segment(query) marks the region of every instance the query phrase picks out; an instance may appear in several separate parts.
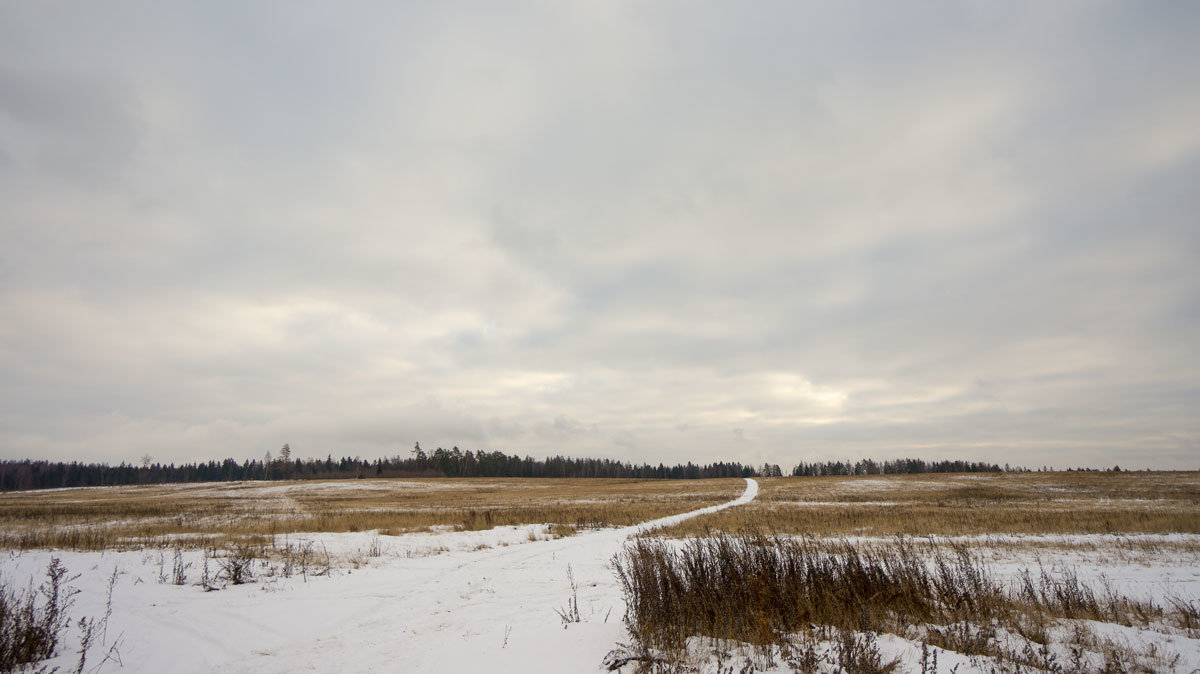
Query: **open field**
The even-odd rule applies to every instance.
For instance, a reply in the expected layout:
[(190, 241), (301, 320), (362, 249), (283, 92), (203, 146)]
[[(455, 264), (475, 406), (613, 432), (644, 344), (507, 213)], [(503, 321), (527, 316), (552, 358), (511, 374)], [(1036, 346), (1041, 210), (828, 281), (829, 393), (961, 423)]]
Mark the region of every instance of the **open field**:
[(744, 483), (740, 479), (679, 481), (602, 479), (444, 479), (245, 482), (99, 488), (7, 493), (0, 497), (0, 547), (12, 549), (55, 548), (86, 550), (144, 546), (205, 547), (235, 539), (258, 538), (289, 533), (376, 531), (386, 536), (440, 528), (478, 530), (525, 524), (551, 524), (560, 536), (584, 527), (623, 526), (720, 503), (736, 497)]
[(1194, 671), (1200, 658), (1200, 473), (1067, 472), (948, 475), (937, 474), (760, 479), (759, 498), (744, 506), (698, 517), (646, 535), (625, 553), (621, 565), (632, 634), (624, 654), (706, 672), (748, 664), (758, 671)]
[[(102, 619), (103, 630), (89, 651), (78, 647), (80, 627), (71, 622), (50, 665), (72, 670), (79, 653), (90, 653), (88, 670), (117, 671), (116, 661), (100, 662), (115, 649), (123, 671), (242, 672), (343, 671), (568, 671), (745, 672), (1192, 671), (1200, 667), (1200, 536), (1196, 532), (1196, 473), (1076, 474), (1071, 473), (690, 481), (570, 480), (404, 480), (214, 484), (10, 494), (0, 497), (6, 532), (105, 530), (96, 547), (69, 550), (14, 546), (0, 567), (6, 587), (35, 589), (56, 557), (71, 572), (63, 577), (79, 590), (71, 615)], [(635, 526), (607, 526), (682, 511), (690, 512)], [(923, 512), (962, 511), (960, 515), (909, 521)], [(574, 536), (556, 535), (556, 527), (580, 525)], [(171, 507), (180, 511), (185, 527), (168, 520)], [(812, 531), (786, 529), (812, 520)], [(852, 526), (828, 513), (847, 512)], [(722, 522), (735, 536), (713, 531)]]
[[(508, 529), (420, 532), (385, 538), (370, 532), (296, 534), (293, 546), (317, 541), (334, 556), (388, 539), (365, 554), (367, 563), (360, 566), (344, 557), (330, 567), (302, 569), (286, 559), (257, 557), (263, 550), (252, 550), (240, 576), (228, 572), (237, 554), (196, 549), (67, 551), (55, 550), (11, 551), (4, 559), (0, 575), (6, 587), (35, 589), (56, 558), (69, 570), (64, 588), (76, 587), (71, 615), (89, 617), (103, 625), (91, 649), (89, 663), (98, 664), (114, 648), (127, 672), (464, 671), (592, 671), (621, 636), (621, 596), (608, 561), (631, 535), (719, 508), (739, 506), (755, 497), (756, 484), (739, 479), (715, 482), (710, 486), (740, 496), (714, 505), (630, 527), (590, 529), (569, 537), (510, 536)], [(63, 645), (46, 665), (72, 671), (79, 653), (80, 623), (72, 622), (64, 633)], [(610, 483), (613, 499), (628, 498), (628, 489), (686, 497), (696, 485)], [(586, 481), (576, 484), (576, 499), (597, 497), (605, 489), (588, 490)], [(411, 554), (410, 539), (422, 540), (435, 554)]]
[(767, 532), (821, 536), (884, 537), (896, 535), (981, 536), (1000, 534), (1200, 534), (1200, 473), (1060, 472), (951, 475), (907, 475), (777, 478), (760, 479), (761, 490), (758, 499), (745, 507), (689, 521), (662, 533), (677, 536), (720, 530), (733, 534)]

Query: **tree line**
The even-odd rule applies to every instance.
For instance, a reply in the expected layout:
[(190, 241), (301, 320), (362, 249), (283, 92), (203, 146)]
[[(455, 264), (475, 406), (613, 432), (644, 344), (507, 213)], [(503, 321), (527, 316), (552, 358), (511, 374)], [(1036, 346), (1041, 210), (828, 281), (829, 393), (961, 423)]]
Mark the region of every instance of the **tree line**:
[(869, 459), (852, 462), (848, 461), (801, 463), (794, 467), (792, 476), (822, 476), (896, 474), (1005, 472), (1015, 471), (1026, 472), (1026, 468), (1012, 468), (1006, 464), (1003, 469), (996, 464), (958, 460), (927, 461), (919, 459), (898, 459), (879, 462)]
[[(637, 464), (609, 459), (556, 456), (540, 459), (495, 451), (478, 451), (438, 448), (428, 453), (417, 444), (409, 455), (366, 459), (360, 457), (292, 458), (290, 447), (285, 444), (275, 457), (269, 452), (261, 459), (209, 461), (176, 464), (155, 462), (147, 455), (139, 464), (71, 463), (36, 460), (0, 460), (0, 491), (74, 487), (260, 480), (447, 477), (596, 478), (685, 479), (783, 476), (778, 464), (765, 464), (758, 468), (737, 462), (663, 465)], [(790, 472), (794, 476), (860, 475), (911, 473), (996, 472), (1007, 470), (1025, 470), (981, 462), (902, 459), (879, 462), (868, 459), (852, 463), (848, 461), (800, 463)]]
[(607, 459), (554, 456), (541, 459), (505, 454), (499, 451), (463, 451), (456, 447), (425, 452), (418, 445), (409, 456), (384, 457), (372, 460), (358, 457), (292, 459), (290, 449), (286, 444), (275, 457), (269, 453), (261, 460), (256, 459), (167, 464), (144, 460), (141, 464), (71, 463), (34, 460), (0, 461), (0, 491), (52, 488), (255, 480), (447, 477), (603, 478), (690, 479), (758, 476), (759, 472), (750, 466), (735, 462), (666, 465), (636, 464)]

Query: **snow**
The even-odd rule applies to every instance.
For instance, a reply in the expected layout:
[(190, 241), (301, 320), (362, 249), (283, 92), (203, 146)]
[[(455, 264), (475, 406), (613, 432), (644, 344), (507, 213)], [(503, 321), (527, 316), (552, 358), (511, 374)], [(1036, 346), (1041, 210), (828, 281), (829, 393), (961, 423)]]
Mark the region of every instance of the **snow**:
[(279, 485), (246, 487), (247, 491), (254, 495), (284, 495), (300, 492), (309, 493), (321, 491), (328, 492), (438, 490), (467, 488), (466, 484), (450, 481), (433, 482), (429, 481), (409, 481), (396, 479), (380, 480), (347, 480), (296, 483)]
[[(259, 578), (256, 582), (207, 593), (192, 583), (199, 579), (202, 552), (187, 551), (189, 585), (177, 586), (158, 582), (159, 573), (170, 574), (172, 551), (90, 552), (48, 551), (11, 553), (0, 564), (0, 572), (19, 586), (40, 581), (50, 557), (59, 557), (76, 578), (72, 584), (81, 590), (70, 615), (104, 617), (109, 575), (116, 569), (120, 574), (112, 594), (112, 613), (104, 645), (94, 647), (89, 658), (89, 672), (116, 640), (123, 667), (108, 662), (101, 671), (144, 672), (599, 672), (606, 654), (628, 638), (622, 621), (624, 606), (619, 585), (608, 562), (632, 536), (754, 500), (759, 484), (747, 478), (744, 494), (734, 501), (629, 527), (594, 530), (555, 540), (548, 525), (500, 527), (484, 531), (435, 531), (386, 537), (374, 532), (278, 536), (276, 546), (311, 544), (334, 561), (330, 577)], [(1015, 578), (1025, 567), (1074, 568), (1082, 580), (1107, 580), (1116, 590), (1137, 596), (1200, 598), (1200, 563), (1186, 545), (1200, 542), (1200, 537), (1180, 534), (1164, 536), (963, 537), (984, 553), (994, 546), (989, 562), (998, 578)], [(1200, 640), (1134, 628), (1100, 624), (1095, 632), (1115, 641), (1180, 654), (1180, 672), (1200, 667)], [(898, 657), (900, 672), (920, 672), (921, 644), (893, 635), (879, 635), (877, 642), (885, 661)], [(967, 672), (985, 665), (953, 652), (938, 651), (938, 670)], [(1105, 551), (1122, 540), (1185, 545), (1183, 549)], [(567, 573), (574, 577), (581, 622), (565, 624), (558, 614), (573, 596)], [(60, 655), (46, 664), (74, 670), (73, 635)], [(1082, 547), (1021, 547), (1028, 541), (1056, 542)], [(790, 671), (782, 663), (767, 671)], [(698, 671), (715, 671), (710, 663)]]
[(458, 489), (467, 488), (466, 485), (447, 480), (410, 480), (389, 478), (385, 479), (339, 479), (316, 482), (307, 481), (282, 485), (257, 481), (209, 482), (77, 487), (65, 487), (7, 491), (0, 494), (0, 498), (35, 496), (41, 494), (69, 492), (87, 492), (99, 490), (143, 490), (149, 492), (190, 492), (190, 496), (270, 495), (318, 491), (392, 491)]
[(866, 477), (850, 479), (844, 479), (831, 483), (830, 487), (838, 492), (858, 492), (891, 491), (901, 487), (905, 489), (916, 489), (928, 491), (937, 491), (951, 489), (958, 485), (944, 481), (932, 480), (908, 480), (898, 481), (892, 476), (883, 476), (881, 477)]
[(892, 501), (771, 501), (769, 505), (773, 507), (794, 507), (807, 508), (844, 507), (893, 507), (900, 504)]
[[(119, 637), (122, 672), (435, 672), (449, 671), (538, 672), (596, 671), (606, 653), (625, 638), (621, 592), (608, 562), (630, 536), (752, 501), (758, 492), (757, 482), (747, 478), (744, 494), (733, 501), (628, 527), (583, 532), (567, 538), (548, 540), (545, 527), (504, 527), (482, 532), (443, 532), (380, 538), (381, 556), (368, 556), (374, 534), (325, 534), (310, 536), (343, 562), (352, 557), (365, 567), (335, 569), (333, 577), (274, 579), (208, 593), (193, 585), (159, 584), (160, 563), (170, 572), (171, 552), (38, 552), (11, 555), (2, 569), (12, 580), (39, 579), (51, 556), (59, 557), (72, 573), (82, 573), (73, 584), (80, 589), (72, 616), (104, 616), (108, 578), (115, 569), (122, 573), (113, 592), (108, 644)], [(568, 569), (576, 581), (582, 623), (564, 624), (556, 611), (571, 599)], [(70, 670), (76, 657), (68, 651), (47, 663)], [(189, 552), (190, 579), (198, 578), (201, 552)]]

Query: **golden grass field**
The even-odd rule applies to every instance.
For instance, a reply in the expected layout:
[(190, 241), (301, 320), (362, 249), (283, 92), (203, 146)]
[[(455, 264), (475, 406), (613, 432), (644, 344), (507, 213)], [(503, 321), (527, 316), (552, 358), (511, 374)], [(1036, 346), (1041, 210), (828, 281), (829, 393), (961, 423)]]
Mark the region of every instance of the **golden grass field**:
[[(437, 527), (476, 530), (504, 525), (553, 524), (558, 535), (567, 535), (579, 528), (627, 525), (735, 499), (745, 486), (742, 480), (480, 479), (393, 479), (219, 483), (120, 487), (0, 494), (0, 546), (12, 549), (49, 548), (98, 549), (145, 546), (205, 546), (224, 541), (290, 533), (377, 531), (390, 536)], [(759, 499), (749, 504), (691, 520), (661, 532), (674, 537), (720, 530), (731, 533), (771, 532), (832, 537), (946, 536), (1200, 533), (1200, 473), (1071, 472), (950, 475), (907, 475), (760, 479)]]
[(324, 481), (246, 482), (117, 487), (0, 494), (0, 546), (12, 549), (51, 548), (92, 549), (150, 546), (202, 547), (223, 541), (298, 532), (347, 532), (376, 530), (387, 536), (440, 526), (475, 530), (507, 525), (554, 523), (555, 533), (566, 536), (578, 528), (627, 525), (720, 503), (737, 497), (745, 487), (744, 480), (510, 479), (385, 479)]
[(760, 479), (759, 499), (745, 506), (690, 520), (664, 532), (676, 536), (719, 530), (731, 533), (770, 532), (824, 536), (856, 536), (931, 535), (952, 536), (1002, 534), (1133, 534), (1200, 533), (1200, 472), (1052, 472), (954, 475), (911, 475), (775, 478)]

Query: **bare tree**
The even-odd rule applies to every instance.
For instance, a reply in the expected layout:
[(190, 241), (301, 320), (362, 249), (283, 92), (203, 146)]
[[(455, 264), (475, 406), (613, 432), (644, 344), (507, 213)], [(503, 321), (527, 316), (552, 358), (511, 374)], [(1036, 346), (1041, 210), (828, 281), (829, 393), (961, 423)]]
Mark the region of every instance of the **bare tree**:
[(280, 451), (280, 459), (283, 465), (282, 467), (285, 477), (290, 476), (291, 462), (290, 464), (291, 451), (288, 443), (284, 443)]

